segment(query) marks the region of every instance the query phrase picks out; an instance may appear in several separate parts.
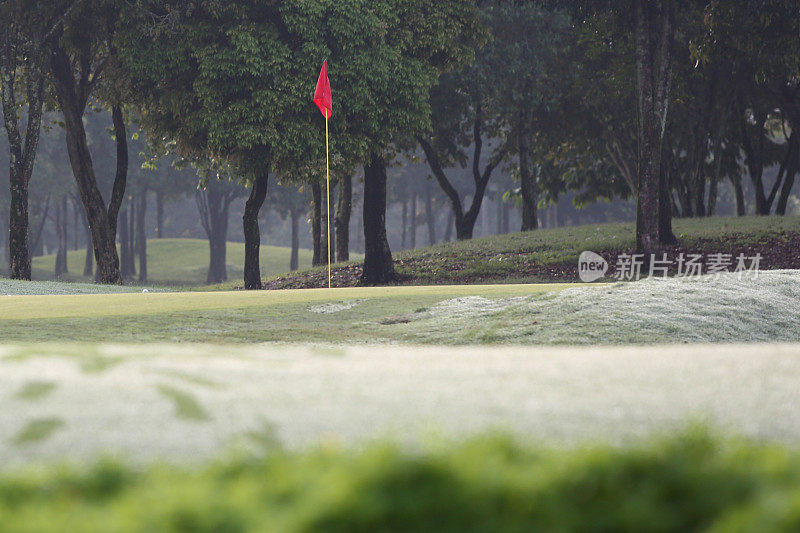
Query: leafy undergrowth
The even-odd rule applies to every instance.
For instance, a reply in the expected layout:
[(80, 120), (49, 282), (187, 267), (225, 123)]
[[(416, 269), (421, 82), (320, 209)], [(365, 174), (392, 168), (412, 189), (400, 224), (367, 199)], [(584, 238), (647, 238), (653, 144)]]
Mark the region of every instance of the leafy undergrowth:
[[(395, 254), (395, 266), (401, 277), (400, 284), (442, 284), (536, 282), (569, 282), (578, 280), (577, 264), (580, 253), (586, 250), (597, 252), (613, 266), (620, 254), (631, 254), (634, 250), (634, 229), (632, 224), (605, 224), (600, 225), (559, 228), (489, 237), (460, 242), (452, 242)], [(800, 268), (800, 217), (721, 217), (675, 221), (675, 232), (679, 241), (677, 245), (664, 248), (663, 252), (673, 259), (680, 254), (731, 254), (734, 258), (741, 254), (750, 257), (761, 254), (760, 268), (764, 270)], [(317, 268), (266, 279), (265, 289), (311, 288), (327, 286), (327, 268)], [(334, 266), (332, 273), (333, 285), (338, 287), (353, 286), (357, 284), (362, 271), (361, 263), (353, 262)]]
[(29, 532), (68, 531), (485, 531), (796, 531), (800, 528), (800, 453), (777, 447), (715, 438), (705, 430), (691, 429), (669, 438), (623, 448), (601, 447), (567, 450), (533, 448), (504, 437), (489, 436), (452, 446), (440, 446), (415, 454), (390, 445), (369, 445), (360, 452), (325, 448), (294, 454), (273, 451), (262, 458), (230, 459), (193, 469), (156, 465), (139, 472), (107, 461), (85, 470), (46, 467), (15, 474), (0, 475), (0, 510), (3, 531)]

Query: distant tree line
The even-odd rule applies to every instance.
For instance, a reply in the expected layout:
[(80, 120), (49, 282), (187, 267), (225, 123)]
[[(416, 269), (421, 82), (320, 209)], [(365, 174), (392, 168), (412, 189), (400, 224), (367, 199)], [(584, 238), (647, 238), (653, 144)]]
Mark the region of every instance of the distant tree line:
[[(636, 249), (646, 255), (675, 242), (671, 218), (715, 215), (722, 187), (732, 191), (738, 214), (787, 214), (800, 164), (800, 9), (796, 0), (588, 0), (584, 1), (416, 0), (285, 0), (269, 2), (254, 0), (0, 0), (0, 83), (8, 176), (0, 202), (11, 278), (31, 279), (31, 252), (39, 246), (45, 221), (51, 221), (58, 243), (56, 275), (65, 273), (70, 217), (75, 238), (82, 225), (87, 246), (85, 270), (103, 284), (147, 277), (148, 196), (155, 197), (156, 229), (162, 235), (165, 203), (180, 195), (192, 194), (209, 247), (208, 283), (225, 281), (229, 213), (234, 202), (243, 202), (242, 231), (245, 243), (244, 288), (261, 288), (259, 218), (266, 201), (289, 223), (295, 269), (303, 219), (310, 223), (315, 265), (326, 262), (328, 241), (338, 262), (348, 260), (352, 242), (364, 243), (363, 285), (397, 281), (387, 231), (387, 205), (398, 204), (402, 247), (417, 246), (417, 227), (423, 227), (428, 241), (472, 238), (488, 197), (496, 207), (496, 230), (509, 231), (509, 209), (518, 208), (521, 231), (538, 229), (542, 210), (566, 197), (579, 207), (614, 198), (636, 200)], [(328, 206), (324, 199), (324, 120), (310, 101), (321, 60), (328, 59), (335, 111), (330, 124), (333, 199)], [(61, 168), (48, 170), (48, 182), (30, 186), (35, 166), (51, 164), (57, 151), (66, 151), (72, 179)], [(114, 140), (111, 154), (91, 151), (103, 135)], [(350, 238), (351, 217), (360, 203), (359, 234)], [(329, 211), (334, 221), (329, 240), (325, 220)], [(54, 143), (50, 130), (59, 132), (62, 144)]]

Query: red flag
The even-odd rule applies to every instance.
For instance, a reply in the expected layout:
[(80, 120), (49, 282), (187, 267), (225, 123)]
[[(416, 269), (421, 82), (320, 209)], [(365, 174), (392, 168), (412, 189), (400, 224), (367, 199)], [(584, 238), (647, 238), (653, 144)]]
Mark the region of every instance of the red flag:
[(314, 102), (325, 117), (329, 119), (332, 115), (332, 98), (330, 85), (327, 72), (327, 61), (324, 61), (322, 67), (317, 84), (314, 96)]

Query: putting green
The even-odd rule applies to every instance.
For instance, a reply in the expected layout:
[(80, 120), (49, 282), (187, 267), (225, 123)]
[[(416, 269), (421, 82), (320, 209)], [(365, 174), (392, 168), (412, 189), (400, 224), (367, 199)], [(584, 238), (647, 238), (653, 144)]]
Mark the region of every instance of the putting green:
[(561, 284), (514, 284), (492, 285), (360, 287), (355, 288), (264, 291), (141, 293), (71, 295), (15, 295), (0, 297), (0, 320), (28, 320), (37, 319), (148, 315), (174, 312), (265, 307), (274, 305), (377, 298), (400, 298), (426, 296), (448, 298), (467, 296), (484, 296), (488, 298), (500, 298), (558, 291), (578, 285), (566, 283)]

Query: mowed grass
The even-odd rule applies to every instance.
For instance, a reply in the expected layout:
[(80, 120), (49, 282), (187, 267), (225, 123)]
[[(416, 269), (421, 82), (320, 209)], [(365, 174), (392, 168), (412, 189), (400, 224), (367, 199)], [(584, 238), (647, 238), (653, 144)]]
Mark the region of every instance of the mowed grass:
[(0, 513), (5, 531), (26, 532), (76, 531), (87, 532), (181, 531), (282, 532), (333, 531), (633, 531), (792, 532), (800, 530), (800, 457), (797, 452), (761, 444), (719, 439), (699, 431), (687, 431), (675, 436), (623, 449), (605, 446), (560, 450), (523, 445), (505, 437), (492, 436), (411, 453), (390, 445), (372, 444), (359, 453), (328, 447), (300, 453), (271, 453), (261, 458), (235, 458), (192, 469), (162, 466), (134, 469), (106, 461), (87, 469), (48, 468), (0, 475)]
[[(148, 259), (148, 283), (160, 285), (196, 286), (205, 284), (209, 259), (209, 249), (207, 240), (193, 239), (150, 239), (148, 243), (147, 255)], [(268, 276), (289, 272), (290, 248), (261, 245), (260, 262), (262, 274)], [(244, 243), (228, 242), (227, 247), (227, 271), (229, 280), (240, 281), (243, 275), (244, 251)], [(92, 281), (82, 275), (86, 250), (68, 251), (68, 261), (69, 273), (64, 279), (72, 281)], [(33, 278), (37, 280), (53, 280), (54, 276), (55, 254), (33, 258)], [(299, 264), (301, 268), (307, 268), (311, 266), (312, 252), (302, 248), (299, 252)], [(138, 258), (136, 264), (138, 273)]]
[(731, 274), (690, 279), (654, 279), (606, 285), (559, 284), (449, 285), (257, 291), (97, 294), (52, 296), (0, 296), (0, 335), (6, 342), (73, 341), (160, 342), (272, 342), (470, 344), (638, 344), (689, 342), (800, 342), (800, 271), (764, 271), (756, 277)]
[(6, 342), (46, 342), (58, 340), (139, 342), (164, 341), (223, 342), (373, 342), (390, 341), (399, 335), (386, 326), (410, 322), (403, 315), (427, 308), (442, 301), (469, 295), (503, 298), (562, 290), (570, 285), (540, 284), (534, 285), (364, 287), (360, 288), (263, 291), (148, 293), (73, 295), (3, 296), (0, 300), (0, 337)]

